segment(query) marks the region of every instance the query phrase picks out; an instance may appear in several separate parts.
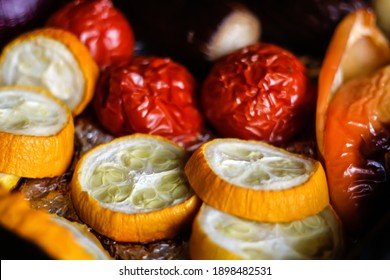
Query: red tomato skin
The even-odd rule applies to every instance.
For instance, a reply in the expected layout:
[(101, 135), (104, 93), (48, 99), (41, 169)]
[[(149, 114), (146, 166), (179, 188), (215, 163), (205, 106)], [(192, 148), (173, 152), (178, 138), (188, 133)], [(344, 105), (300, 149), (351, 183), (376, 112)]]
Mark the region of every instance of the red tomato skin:
[(275, 45), (263, 43), (257, 43), (227, 55), (216, 62), (203, 83), (201, 94), (201, 101), (206, 118), (222, 137), (235, 137), (243, 139), (250, 139), (261, 140), (273, 144), (284, 144), (297, 134), (309, 121), (308, 117), (313, 112), (315, 96), (309, 88), (309, 80), (306, 74), (306, 68), (292, 53)]
[(85, 1), (75, 0), (65, 5), (50, 17), (46, 25), (67, 30), (74, 34), (86, 45), (101, 70), (113, 63), (116, 63), (130, 58), (134, 51), (134, 33), (131, 25), (122, 12), (115, 8), (110, 0), (101, 0)]
[(104, 128), (116, 136), (128, 135), (136, 132), (160, 135), (184, 146), (193, 142), (200, 136), (203, 130), (203, 118), (196, 106), (195, 96), (196, 84), (195, 80), (191, 73), (184, 67), (167, 58), (136, 56), (131, 61), (107, 68), (100, 77), (97, 84), (97, 90), (94, 97), (93, 105), (99, 121)]

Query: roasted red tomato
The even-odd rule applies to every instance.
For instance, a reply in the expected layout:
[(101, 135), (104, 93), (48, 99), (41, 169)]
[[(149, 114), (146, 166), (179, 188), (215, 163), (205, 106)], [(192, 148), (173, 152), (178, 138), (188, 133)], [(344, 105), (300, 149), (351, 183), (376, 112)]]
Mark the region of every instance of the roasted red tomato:
[(91, 54), (101, 69), (111, 64), (131, 57), (134, 49), (134, 35), (132, 27), (126, 18), (119, 10), (115, 8), (110, 0), (75, 0), (65, 5), (50, 17), (47, 23), (48, 26), (60, 28), (67, 30), (75, 34), (88, 48)]
[(306, 68), (293, 54), (286, 50), (271, 44), (259, 43), (234, 52), (220, 59), (213, 67), (204, 82), (201, 94), (203, 108), (207, 118), (212, 125), (222, 136), (262, 140), (276, 145), (285, 143), (298, 133), (308, 122), (315, 106), (315, 94), (308, 90), (309, 82), (306, 73)]
[(203, 128), (203, 119), (197, 108), (194, 97), (196, 84), (194, 78), (186, 68), (167, 58), (149, 57), (140, 57), (135, 57), (129, 62), (107, 68), (102, 74), (99, 79), (93, 103), (98, 118), (103, 127), (117, 136), (129, 134), (136, 132), (160, 135), (168, 138), (184, 146), (191, 144), (201, 135)]

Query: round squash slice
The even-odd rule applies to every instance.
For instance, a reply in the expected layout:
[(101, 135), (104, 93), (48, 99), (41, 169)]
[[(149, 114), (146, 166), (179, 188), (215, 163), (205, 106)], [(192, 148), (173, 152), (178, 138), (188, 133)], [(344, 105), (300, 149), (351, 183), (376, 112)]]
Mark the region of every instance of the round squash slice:
[(62, 174), (66, 171), (72, 159), (74, 147), (74, 125), (71, 113), (67, 106), (62, 102), (41, 88), (18, 86), (6, 86), (0, 88), (0, 172), (14, 175), (22, 177), (33, 178), (54, 177)]
[(190, 257), (193, 259), (212, 259), (216, 260), (227, 259), (273, 259), (277, 260), (286, 259), (334, 259), (339, 257), (343, 249), (343, 243), (341, 225), (339, 220), (333, 209), (329, 206), (319, 213), (315, 215), (309, 216), (301, 220), (285, 223), (263, 223), (239, 218), (220, 211), (205, 204), (203, 204), (193, 224), (189, 245)]
[(239, 217), (264, 222), (287, 222), (301, 219), (319, 213), (329, 204), (328, 188), (324, 171), (320, 162), (294, 154), (259, 141), (223, 138), (225, 139), (215, 139), (204, 144), (193, 153), (185, 167), (185, 171), (190, 184), (201, 200), (213, 207)]
[[(89, 231), (87, 226), (76, 222), (72, 222), (66, 219), (53, 214), (50, 214), (41, 210), (32, 209), (21, 193), (6, 193), (0, 192), (0, 226), (6, 229), (25, 240), (29, 241), (36, 245), (49, 256), (54, 259), (74, 260), (93, 259), (111, 259), (108, 253), (102, 246), (98, 239)], [(26, 255), (24, 259), (30, 258)]]
[(5, 85), (27, 85), (41, 87), (47, 89), (54, 95), (66, 103), (75, 116), (81, 113), (92, 99), (96, 81), (99, 72), (98, 67), (92, 58), (88, 50), (85, 46), (76, 36), (69, 32), (64, 30), (51, 28), (42, 28), (24, 34), (18, 37), (5, 46), (0, 57), (0, 84)]
[(85, 154), (77, 164), (71, 184), (71, 193), (74, 206), (80, 218), (99, 233), (116, 241), (135, 242), (146, 242), (175, 237), (182, 230), (190, 224), (200, 206), (200, 201), (191, 189), (187, 181), (184, 171), (184, 165), (187, 158), (185, 150), (176, 144), (159, 136), (132, 134), (134, 135), (117, 138), (108, 143), (97, 146)]

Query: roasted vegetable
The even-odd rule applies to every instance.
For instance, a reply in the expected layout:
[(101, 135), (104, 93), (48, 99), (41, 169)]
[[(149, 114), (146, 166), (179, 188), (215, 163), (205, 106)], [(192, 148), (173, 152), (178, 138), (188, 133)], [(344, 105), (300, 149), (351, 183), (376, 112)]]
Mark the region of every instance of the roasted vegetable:
[(167, 58), (138, 56), (133, 58), (130, 62), (113, 67), (107, 68), (100, 78), (94, 100), (95, 111), (100, 122), (105, 129), (117, 136), (138, 132), (161, 135), (185, 146), (196, 141), (203, 131), (203, 119), (196, 106), (195, 93), (196, 82), (190, 72), (183, 66)]
[(18, 86), (0, 87), (0, 103), (1, 107), (0, 130), (0, 172), (14, 175), (22, 177), (35, 178), (54, 177), (63, 174), (69, 167), (74, 151), (74, 125), (72, 116), (70, 111), (66, 104), (55, 98), (47, 91), (39, 88), (34, 88)]
[(372, 227), (390, 208), (389, 168), (390, 160), (390, 90), (390, 65), (365, 78), (357, 78), (346, 83), (339, 88), (329, 106), (327, 116), (326, 127), (324, 135), (324, 154), (331, 202), (350, 234), (360, 235)]
[(319, 153), (325, 164), (329, 187), (331, 202), (350, 234), (359, 235), (368, 230), (385, 210), (387, 190), (386, 154), (389, 144), (389, 129), (386, 106), (389, 98), (386, 92), (386, 85), (389, 79), (389, 69), (377, 70), (390, 62), (390, 51), (388, 43), (384, 35), (377, 26), (373, 12), (367, 9), (358, 9), (344, 18), (337, 27), (331, 41), (322, 66), (319, 78), (319, 94), (317, 104), (316, 126), (317, 142)]
[(323, 151), (323, 142), (328, 106), (332, 99), (337, 89), (344, 83), (351, 79), (363, 76), (369, 74), (390, 62), (390, 51), (388, 43), (384, 35), (377, 26), (375, 16), (370, 10), (364, 9), (358, 9), (344, 18), (337, 27), (329, 45), (321, 67), (318, 84), (318, 93), (316, 113), (316, 139), (320, 157), (322, 157)]
[(329, 198), (327, 184), (324, 170), (320, 162), (288, 152), (283, 149), (268, 145), (261, 141), (247, 141), (239, 139), (228, 139), (220, 138), (205, 143), (193, 153), (186, 164), (185, 170), (189, 182), (196, 193), (206, 204), (234, 216), (255, 221), (271, 223), (289, 222), (317, 214), (329, 205)]
[(73, 204), (80, 218), (98, 232), (103, 235), (119, 242), (149, 242), (174, 238), (187, 229), (199, 209), (201, 202), (192, 190), (184, 174), (184, 165), (187, 159), (187, 151), (182, 147), (164, 138), (154, 135), (134, 134), (130, 136), (119, 137), (105, 144), (97, 146), (83, 156), (77, 164), (71, 184), (71, 191)]
[[(4, 190), (0, 189), (0, 233), (5, 233), (5, 237), (11, 242), (24, 242), (17, 245), (28, 244), (26, 248), (20, 252), (11, 252), (6, 258), (10, 258), (11, 255), (17, 255), (24, 252), (35, 254), (34, 255), (18, 256), (17, 259), (29, 259), (35, 257), (46, 259), (73, 260), (111, 259), (110, 255), (103, 247), (95, 235), (90, 232), (88, 226), (77, 222), (73, 222), (66, 219), (39, 209), (32, 209), (29, 203), (20, 192), (8, 193), (4, 194)], [(10, 236), (10, 232), (14, 232), (14, 237)], [(19, 247), (10, 247), (12, 251)], [(5, 251), (3, 247), (2, 253)]]
[(47, 25), (53, 27), (65, 29), (73, 33), (86, 45), (97, 64), (102, 69), (113, 63), (128, 59), (132, 56), (134, 49), (134, 36), (132, 28), (130, 24), (122, 13), (112, 4), (111, 0), (100, 0), (86, 1), (74, 0), (55, 12), (48, 20)]
[(94, 93), (96, 81), (99, 74), (99, 68), (91, 56), (86, 46), (72, 33), (62, 29), (46, 27), (27, 32), (19, 36), (6, 45), (0, 55), (0, 85), (17, 85), (39, 87), (47, 90), (66, 104), (71, 111), (73, 116), (76, 116), (83, 112), (91, 100)]
[(308, 90), (308, 80), (305, 66), (289, 51), (272, 44), (258, 43), (227, 55), (216, 62), (204, 82), (202, 87), (201, 98), (204, 112), (207, 119), (220, 135), (227, 137), (235, 137), (245, 139), (256, 139), (279, 145), (284, 144), (298, 134), (309, 121), (314, 108), (315, 95)]
[(222, 212), (204, 203), (193, 224), (189, 244), (190, 258), (197, 260), (240, 260), (244, 259), (259, 260), (293, 260), (324, 259), (338, 259), (343, 251), (343, 245), (341, 224), (333, 209), (329, 206), (319, 213), (302, 219), (284, 223), (265, 223), (239, 218), (226, 212)]

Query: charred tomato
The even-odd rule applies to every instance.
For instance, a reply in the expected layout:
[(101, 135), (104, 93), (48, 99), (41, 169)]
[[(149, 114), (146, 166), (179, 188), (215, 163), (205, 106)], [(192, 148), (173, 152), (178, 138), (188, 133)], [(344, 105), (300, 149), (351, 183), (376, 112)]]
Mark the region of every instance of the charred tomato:
[(290, 52), (276, 45), (263, 43), (258, 43), (234, 52), (222, 58), (216, 62), (203, 83), (201, 95), (202, 105), (207, 119), (210, 123), (222, 136), (246, 139), (255, 139), (279, 145), (284, 144), (297, 134), (308, 122), (308, 118), (313, 112), (315, 96), (309, 89), (309, 80), (306, 73), (306, 69), (299, 59)]
[(88, 48), (91, 54), (101, 69), (106, 67), (111, 64), (131, 57), (133, 53), (135, 39), (132, 27), (127, 19), (120, 10), (114, 7), (113, 3), (109, 0), (94, 0), (90, 1), (74, 0), (64, 6), (52, 15), (47, 22), (47, 26), (55, 27), (67, 30), (75, 34)]
[(196, 82), (191, 73), (183, 66), (167, 58), (149, 56), (136, 56), (131, 61), (108, 67), (100, 76), (93, 102), (93, 106), (100, 122), (105, 129), (117, 136), (139, 132), (160, 135), (186, 147), (196, 141), (201, 135), (203, 128), (203, 119), (197, 107), (195, 98)]

